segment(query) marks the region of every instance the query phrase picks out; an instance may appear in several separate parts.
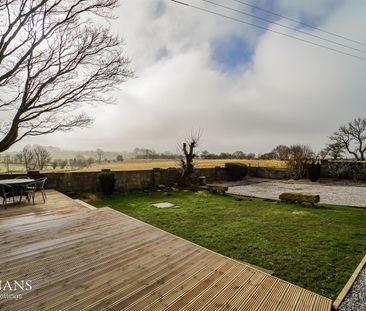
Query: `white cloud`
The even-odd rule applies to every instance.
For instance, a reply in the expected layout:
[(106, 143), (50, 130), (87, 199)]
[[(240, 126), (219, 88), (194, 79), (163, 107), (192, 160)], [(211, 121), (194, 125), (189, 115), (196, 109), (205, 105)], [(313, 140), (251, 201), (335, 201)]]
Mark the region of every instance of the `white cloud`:
[[(319, 150), (326, 141), (328, 135), (340, 125), (357, 116), (366, 116), (363, 101), (365, 97), (366, 62), (341, 55), (267, 32), (259, 37), (257, 31), (243, 25), (172, 4), (168, 1), (150, 0), (124, 0), (118, 14), (120, 18), (115, 30), (125, 35), (127, 54), (131, 56), (138, 77), (122, 86), (123, 90), (117, 94), (118, 105), (94, 108), (90, 112), (96, 116), (96, 123), (91, 129), (78, 130), (71, 134), (58, 134), (39, 138), (33, 142), (63, 145), (72, 148), (101, 148), (114, 150), (131, 149), (136, 146), (175, 151), (177, 141), (192, 129), (203, 128), (202, 148), (214, 152), (242, 150), (246, 152), (264, 152), (279, 144), (306, 143)], [(366, 8), (366, 4), (361, 1), (348, 1), (338, 8), (327, 12), (330, 0), (304, 2), (281, 0), (280, 6), (297, 16), (316, 13), (324, 19), (321, 27), (366, 41), (366, 22), (362, 14)], [(252, 64), (232, 73), (224, 73), (217, 70), (211, 58), (213, 40), (237, 34), (248, 40), (250, 45), (256, 46)]]

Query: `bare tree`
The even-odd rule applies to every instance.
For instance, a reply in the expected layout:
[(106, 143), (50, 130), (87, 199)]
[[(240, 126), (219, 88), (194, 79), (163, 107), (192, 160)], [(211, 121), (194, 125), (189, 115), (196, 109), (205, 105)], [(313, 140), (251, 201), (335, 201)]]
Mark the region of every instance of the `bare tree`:
[(27, 136), (36, 136), (61, 131), (67, 131), (75, 127), (83, 127), (91, 124), (92, 119), (79, 110), (83, 104), (107, 103), (112, 100), (105, 94), (130, 77), (132, 73), (128, 68), (129, 61), (122, 53), (122, 39), (110, 34), (109, 27), (97, 22), (110, 17), (111, 12), (117, 5), (118, 0), (14, 0), (0, 2), (0, 110), (6, 111), (7, 117), (1, 124), (0, 152), (6, 150), (13, 144)]
[(242, 151), (236, 151), (232, 154), (232, 158), (239, 159), (244, 159), (246, 156), (244, 152)]
[(103, 158), (104, 151), (98, 148), (99, 149), (96, 149), (97, 158), (97, 162), (100, 163), (102, 160), (102, 156)]
[(267, 152), (269, 153), (265, 153), (258, 156), (258, 159), (263, 160), (271, 160), (276, 159), (276, 155), (272, 152)]
[(189, 176), (193, 173), (194, 168), (194, 164), (193, 162), (197, 155), (196, 155), (195, 151), (198, 146), (201, 134), (200, 132), (197, 134), (193, 134), (193, 133), (188, 137), (185, 139), (181, 146), (182, 154), (180, 161), (180, 165), (182, 170), (180, 181), (181, 186), (182, 185), (187, 185)]
[(35, 146), (33, 150), (34, 154), (38, 169), (41, 170), (43, 170), (47, 163), (49, 163), (51, 160), (51, 156), (48, 150), (45, 148), (41, 146)]
[(22, 162), (24, 165), (26, 170), (33, 169), (35, 168), (35, 163), (36, 165), (34, 153), (31, 147), (29, 146), (25, 146), (20, 153), (21, 159), (22, 157)]
[(350, 154), (354, 156), (356, 160), (361, 161), (365, 161), (366, 143), (366, 118), (356, 118), (352, 121), (351, 121), (346, 125), (342, 126), (335, 132), (330, 136), (330, 140), (337, 146), (341, 147), (346, 150)]
[(289, 172), (290, 178), (296, 179), (300, 179), (304, 177), (305, 177), (307, 164), (311, 158), (312, 159), (314, 157), (314, 153), (309, 146), (303, 145), (297, 144), (299, 145), (293, 145), (289, 147), (288, 159), (286, 163)]
[(340, 159), (341, 159), (345, 149), (344, 148), (342, 144), (335, 142), (336, 143), (331, 143), (327, 145), (326, 150), (327, 148), (330, 157), (335, 160)]
[(6, 168), (6, 172), (9, 173), (10, 171), (11, 156), (8, 154), (7, 153), (4, 157), (4, 161)]
[(51, 165), (54, 171), (57, 167), (59, 162), (57, 160), (53, 160), (51, 164)]
[(289, 154), (289, 147), (284, 145), (278, 145), (273, 149), (271, 153), (273, 154), (275, 159), (284, 161), (287, 160), (288, 160)]
[(15, 155), (16, 161), (17, 163), (21, 164), (25, 163), (23, 161), (23, 157), (21, 152), (20, 152)]
[(66, 160), (60, 160), (59, 164), (61, 169), (65, 169), (66, 165), (67, 167), (68, 161)]
[(325, 160), (329, 155), (329, 149), (326, 147), (322, 149), (318, 152), (317, 157), (321, 159), (321, 160)]
[(90, 167), (94, 162), (95, 164), (95, 158), (91, 157), (90, 157), (85, 161), (87, 162), (87, 166)]

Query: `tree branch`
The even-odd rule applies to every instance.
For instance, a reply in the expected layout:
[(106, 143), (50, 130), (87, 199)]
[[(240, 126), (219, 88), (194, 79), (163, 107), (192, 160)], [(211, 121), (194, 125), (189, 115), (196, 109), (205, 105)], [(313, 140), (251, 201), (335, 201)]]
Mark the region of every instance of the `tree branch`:
[[(73, 111), (79, 111), (82, 104), (105, 103), (111, 99), (104, 95), (134, 75), (129, 68), (129, 60), (122, 55), (122, 40), (110, 34), (109, 29), (92, 22), (85, 23), (87, 14), (95, 14), (106, 17), (116, 5), (117, 0), (37, 0), (31, 1), (7, 1), (4, 5), (0, 4), (0, 8), (7, 8), (8, 22), (0, 26), (0, 88), (7, 93), (6, 97), (0, 99), (0, 109), (13, 109), (10, 123), (3, 128), (5, 135), (0, 141), (0, 152), (27, 136), (36, 136), (90, 125), (92, 119), (83, 114), (73, 117)], [(15, 16), (13, 12), (18, 12)]]

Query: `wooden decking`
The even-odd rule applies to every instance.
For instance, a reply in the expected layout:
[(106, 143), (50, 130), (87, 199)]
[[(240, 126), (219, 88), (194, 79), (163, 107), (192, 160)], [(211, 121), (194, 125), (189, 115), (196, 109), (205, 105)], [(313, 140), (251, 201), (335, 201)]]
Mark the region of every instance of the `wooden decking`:
[(7, 280), (31, 280), (32, 290), (20, 292), (23, 298), (17, 300), (0, 299), (0, 310), (139, 310), (243, 310), (247, 311), (256, 310), (280, 311), (285, 310), (330, 310), (331, 306), (330, 300), (241, 263), (218, 254), (108, 208), (91, 210), (54, 191), (48, 191), (48, 204), (43, 205), (15, 207), (0, 210), (0, 231), (1, 235), (0, 256), (0, 278), (3, 282)]

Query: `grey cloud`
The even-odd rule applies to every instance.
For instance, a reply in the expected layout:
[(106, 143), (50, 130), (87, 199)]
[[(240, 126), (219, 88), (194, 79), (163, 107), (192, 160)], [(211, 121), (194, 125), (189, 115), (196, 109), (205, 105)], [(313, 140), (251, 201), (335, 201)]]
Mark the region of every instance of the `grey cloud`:
[[(92, 108), (89, 112), (96, 116), (96, 122), (92, 128), (67, 134), (59, 134), (38, 138), (35, 143), (53, 144), (75, 148), (93, 149), (98, 147), (114, 150), (132, 149), (137, 146), (175, 151), (177, 141), (192, 129), (202, 128), (204, 132), (201, 147), (213, 152), (242, 150), (249, 152), (266, 152), (277, 144), (308, 143), (319, 150), (327, 140), (328, 136), (342, 124), (358, 116), (366, 116), (364, 102), (366, 91), (364, 84), (366, 80), (366, 62), (340, 55), (267, 32), (258, 37), (256, 31), (249, 29), (245, 37), (256, 47), (252, 65), (232, 74), (224, 74), (216, 69), (211, 57), (211, 40), (244, 32), (248, 29), (235, 23), (190, 11), (168, 4), (164, 9), (160, 1), (135, 0), (123, 2), (119, 13), (120, 19), (114, 30), (122, 33), (126, 39), (126, 49), (137, 70), (137, 78), (122, 85), (122, 91), (117, 93), (117, 105)], [(366, 4), (359, 1), (348, 1), (330, 12), (326, 12), (330, 0), (308, 2), (296, 1), (297, 5), (291, 4), (298, 15), (319, 10), (321, 16), (326, 16), (322, 27), (366, 41), (366, 21), (363, 16)], [(290, 13), (289, 1), (282, 0), (283, 5)]]

